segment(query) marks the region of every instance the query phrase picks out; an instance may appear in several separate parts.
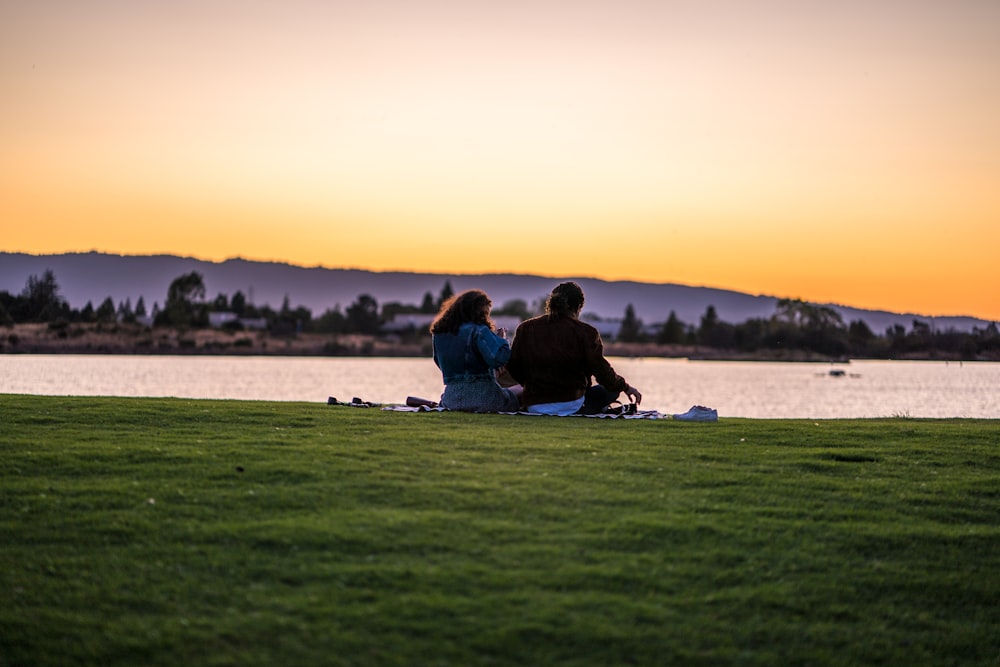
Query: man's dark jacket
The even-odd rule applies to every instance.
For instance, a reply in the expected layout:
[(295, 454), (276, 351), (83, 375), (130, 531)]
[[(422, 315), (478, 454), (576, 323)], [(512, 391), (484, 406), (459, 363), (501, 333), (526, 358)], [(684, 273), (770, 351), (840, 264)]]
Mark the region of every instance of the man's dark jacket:
[(545, 403), (572, 401), (582, 397), (594, 376), (597, 382), (614, 393), (624, 391), (627, 385), (625, 379), (618, 375), (603, 355), (603, 342), (596, 328), (574, 317), (562, 315), (543, 315), (523, 322), (517, 327), (507, 368), (511, 376), (524, 387), (523, 406)]

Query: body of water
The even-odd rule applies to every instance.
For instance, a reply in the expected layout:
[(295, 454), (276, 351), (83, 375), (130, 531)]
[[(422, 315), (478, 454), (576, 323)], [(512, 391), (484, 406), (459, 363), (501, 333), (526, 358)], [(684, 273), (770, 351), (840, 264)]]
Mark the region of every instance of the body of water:
[[(615, 369), (643, 393), (642, 407), (666, 413), (684, 412), (694, 403), (717, 408), (721, 417), (778, 418), (927, 417), (1000, 418), (1000, 363), (964, 362), (856, 361), (849, 364), (690, 361), (679, 359), (612, 359)], [(289, 357), (87, 355), (0, 355), (0, 394), (172, 397), (323, 402), (331, 395), (344, 402), (356, 397), (379, 403), (402, 403), (409, 394), (437, 400), (443, 388), (440, 373), (430, 359), (394, 358), (315, 358)]]

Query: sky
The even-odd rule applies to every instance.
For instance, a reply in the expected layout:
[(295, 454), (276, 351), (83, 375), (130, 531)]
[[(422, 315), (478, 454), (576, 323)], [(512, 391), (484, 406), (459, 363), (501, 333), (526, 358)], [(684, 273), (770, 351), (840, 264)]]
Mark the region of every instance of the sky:
[(175, 254), (219, 261), (233, 257), (315, 266), (449, 273), (507, 272), (705, 286), (895, 312), (1000, 318), (1000, 3), (996, 0), (700, 0), (506, 0), (226, 1), (0, 0), (0, 251), (41, 254), (95, 250), (123, 254)]

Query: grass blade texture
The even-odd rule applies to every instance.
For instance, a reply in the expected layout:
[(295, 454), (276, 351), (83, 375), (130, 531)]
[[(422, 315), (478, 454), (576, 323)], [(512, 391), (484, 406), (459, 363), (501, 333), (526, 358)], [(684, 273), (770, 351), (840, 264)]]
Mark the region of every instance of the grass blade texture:
[(0, 395), (0, 665), (927, 665), (1000, 663), (1000, 424), (987, 420), (725, 420), (713, 423), (394, 412), (318, 404), (162, 399), (37, 397)]

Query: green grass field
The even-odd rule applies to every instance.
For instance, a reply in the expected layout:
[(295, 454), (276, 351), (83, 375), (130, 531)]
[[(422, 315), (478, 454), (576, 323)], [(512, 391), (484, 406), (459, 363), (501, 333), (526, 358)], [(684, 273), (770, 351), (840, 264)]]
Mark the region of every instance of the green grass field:
[(712, 424), (431, 413), (411, 414), (315, 404), (159, 399), (36, 397), (0, 395), (0, 665), (979, 665), (1000, 664), (1000, 422), (984, 420), (725, 420)]

